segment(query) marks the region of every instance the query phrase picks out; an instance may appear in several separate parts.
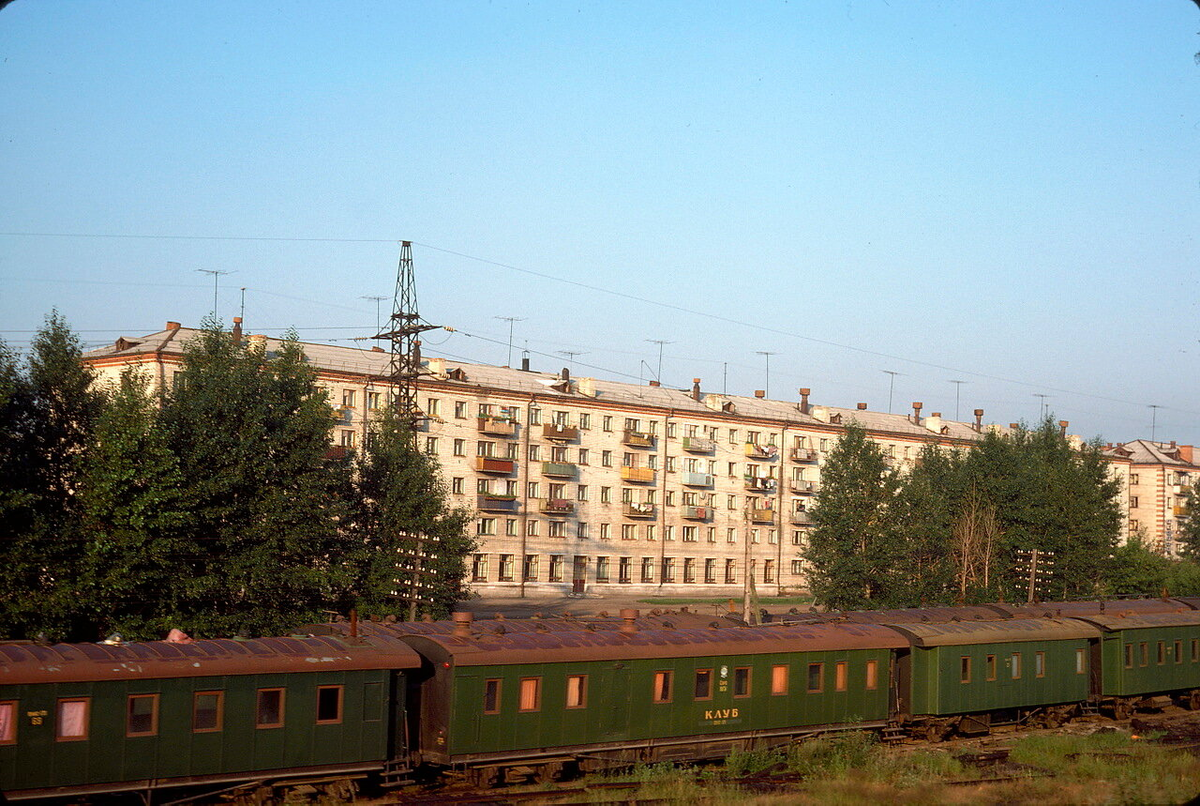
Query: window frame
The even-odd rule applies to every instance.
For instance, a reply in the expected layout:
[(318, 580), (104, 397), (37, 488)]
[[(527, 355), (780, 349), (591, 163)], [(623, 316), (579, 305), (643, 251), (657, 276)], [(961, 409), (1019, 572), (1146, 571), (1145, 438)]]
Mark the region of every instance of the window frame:
[[(748, 666), (734, 667), (731, 689), (733, 698), (738, 699), (750, 698), (752, 695), (752, 667)], [(739, 675), (744, 683), (744, 689), (739, 694)]]
[(772, 696), (784, 696), (788, 694), (790, 686), (790, 668), (789, 664), (774, 664), (771, 668), (771, 690), (770, 692)]
[[(694, 701), (712, 701), (714, 694), (714, 677), (712, 668), (694, 669), (693, 696)], [(704, 694), (700, 694), (700, 687), (702, 678), (704, 681)]]
[[(91, 697), (64, 697), (56, 699), (55, 720), (55, 742), (87, 741), (90, 736), (90, 725)], [(83, 703), (83, 733), (76, 735), (63, 735), (62, 729), (63, 705)]]
[(1035, 651), (1035, 678), (1044, 678), (1046, 675), (1046, 651)]
[(960, 656), (960, 684), (970, 684), (972, 676), (972, 660), (971, 656)]
[(1134, 667), (1135, 648), (1133, 642), (1126, 642), (1124, 645), (1124, 669), (1133, 669)]
[[(534, 713), (541, 711), (541, 700), (542, 676), (519, 677), (518, 702), (518, 713)], [(532, 705), (526, 706), (525, 701), (527, 684), (531, 685), (533, 696), (533, 701)]]
[[(566, 688), (564, 700), (566, 710), (578, 710), (587, 708), (588, 680), (588, 674), (572, 674), (566, 676)], [(572, 704), (572, 680), (579, 680), (579, 702), (576, 704)]]
[(1174, 663), (1179, 664), (1183, 663), (1183, 643), (1181, 639), (1175, 639), (1173, 643), (1173, 649), (1175, 656)]
[(18, 717), (19, 711), (19, 701), (15, 699), (10, 700), (0, 700), (0, 711), (6, 708), (11, 709), (8, 725), (11, 733), (11, 737), (6, 739), (3, 735), (0, 735), (0, 746), (17, 745), (19, 721)]
[[(214, 733), (223, 731), (223, 715), (225, 690), (219, 690), (193, 691), (191, 733)], [(215, 715), (216, 713), (215, 726), (211, 727), (197, 727), (197, 718), (199, 699), (204, 696), (215, 696), (216, 700)]]
[[(344, 721), (344, 685), (340, 684), (329, 684), (316, 686), (316, 701), (315, 724), (319, 725), (340, 724)], [(321, 719), (321, 696), (323, 691), (337, 691), (336, 708), (336, 718), (328, 719)]]
[(653, 677), (652, 700), (653, 704), (670, 704), (673, 700), (673, 674), (672, 670), (655, 670)]
[(878, 659), (868, 659), (865, 663), (865, 682), (864, 686), (865, 690), (878, 690)]
[[(256, 690), (255, 725), (256, 729), (275, 729), (284, 727), (286, 720), (285, 706), (286, 700), (286, 687), (263, 687)], [(278, 721), (270, 723), (263, 722), (263, 696), (270, 693), (278, 693), (279, 697), (278, 710)]]
[(989, 654), (985, 656), (985, 682), (994, 682), (997, 678), (997, 656), (994, 654)]
[[(494, 715), (501, 713), (502, 698), (502, 679), (498, 678), (487, 678), (484, 680), (483, 701), (483, 714), (488, 715)], [(493, 698), (493, 707), (489, 710), (488, 705), (489, 697)]]
[(1023, 671), (1022, 666), (1022, 652), (1012, 652), (1010, 655), (1010, 661), (1011, 667), (1010, 669), (1011, 679), (1018, 680), (1022, 678)]
[(836, 661), (834, 665), (835, 677), (835, 691), (843, 692), (848, 690), (848, 682), (849, 672), (848, 661)]
[[(153, 737), (158, 734), (160, 695), (156, 693), (143, 693), (139, 694), (128, 694), (126, 699), (125, 720), (125, 738)], [(148, 730), (140, 731), (133, 731), (131, 723), (133, 716), (132, 710), (135, 700), (149, 700), (151, 705), (150, 715), (150, 726)]]
[(1078, 648), (1075, 650), (1076, 664), (1076, 674), (1084, 674), (1087, 672), (1086, 653), (1086, 649), (1082, 648)]
[[(806, 693), (810, 694), (817, 693), (823, 693), (824, 689), (824, 662), (807, 663), (806, 684)], [(813, 686), (813, 671), (815, 668), (817, 672), (816, 681), (816, 687)]]

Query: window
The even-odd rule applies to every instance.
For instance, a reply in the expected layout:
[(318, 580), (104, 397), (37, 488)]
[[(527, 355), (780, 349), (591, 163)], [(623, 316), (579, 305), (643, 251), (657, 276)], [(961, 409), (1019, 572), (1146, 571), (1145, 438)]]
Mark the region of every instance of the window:
[(694, 692), (694, 700), (712, 700), (712, 669), (703, 669), (695, 671)]
[(1131, 496), (1129, 500), (1129, 506), (1132, 510), (1138, 508), (1139, 504), (1139, 500), (1138, 496)]
[(353, 408), (355, 405), (355, 390), (343, 390), (342, 395), (342, 407)]
[(654, 524), (647, 524), (645, 528), (646, 530), (646, 540), (652, 541), (656, 540), (656, 530), (657, 526)]
[(340, 431), (340, 447), (353, 448), (355, 444), (355, 432), (352, 430), (344, 430), (346, 429)]
[(728, 527), (726, 535), (726, 542), (730, 544), (736, 543), (737, 538), (736, 535), (736, 528)]
[(477, 582), (483, 582), (487, 581), (488, 567), (488, 554), (475, 554), (473, 558), (472, 567), (472, 581)]
[(1075, 649), (1075, 674), (1083, 674), (1086, 672), (1085, 653), (1085, 649)]
[(1144, 667), (1149, 664), (1149, 655), (1148, 644), (1142, 641), (1139, 645), (1140, 663), (1139, 665)]
[(273, 728), (282, 727), (284, 723), (284, 703), (285, 693), (283, 688), (272, 688), (268, 689), (259, 689), (257, 693), (256, 728)]
[(665, 468), (668, 473), (672, 473), (676, 472), (677, 468), (677, 464), (676, 457), (672, 456), (666, 456)]
[(866, 663), (865, 689), (870, 690), (875, 690), (878, 686), (878, 660), (868, 660)]
[(583, 430), (589, 430), (591, 427), (591, 413), (581, 413), (579, 416), (579, 428)]
[(455, 401), (455, 411), (454, 416), (459, 419), (463, 419), (467, 417), (467, 403), (464, 401)]
[(144, 694), (142, 695), (129, 695), (127, 699), (126, 737), (152, 736), (157, 734), (159, 694)]
[(517, 536), (518, 532), (518, 523), (517, 519), (506, 519), (505, 526), (505, 534), (508, 536)]
[(565, 707), (568, 709), (580, 709), (586, 707), (587, 681), (587, 675), (568, 675), (566, 682), (566, 692)]
[(1011, 662), (1011, 676), (1013, 680), (1021, 678), (1021, 653), (1012, 653), (1010, 658)]
[(578, 501), (587, 501), (589, 493), (588, 486), (583, 484), (577, 485), (577, 493), (576, 497)]
[(823, 691), (823, 681), (824, 663), (808, 663), (807, 686), (807, 693), (819, 693)]
[(540, 689), (541, 677), (532, 677), (530, 678), (522, 678), (520, 682), (518, 710), (522, 712), (530, 712), (540, 710)]
[(996, 680), (996, 655), (986, 655), (986, 681), (992, 681)]
[(738, 430), (730, 428), (729, 431), (729, 444), (737, 444), (739, 440), (738, 437)]
[(631, 558), (624, 556), (619, 559), (618, 579), (620, 583), (632, 583)]
[(732, 559), (725, 559), (725, 570), (724, 574), (725, 584), (736, 584), (736, 560)]
[(585, 448), (580, 448), (578, 452), (578, 464), (583, 465), (589, 464), (590, 457), (589, 450)]
[(967, 684), (971, 682), (971, 658), (968, 656), (962, 656), (960, 659), (960, 683)]
[(566, 521), (549, 521), (548, 533), (550, 537), (566, 537)]
[(479, 518), (477, 525), (477, 535), (494, 535), (496, 522), (494, 518)]
[(90, 704), (90, 698), (58, 699), (56, 722), (56, 741), (73, 741), (86, 740), (88, 736), (88, 727)]
[(453, 440), (453, 455), (461, 457), (466, 455), (465, 450), (465, 439), (457, 438)]
[(1045, 677), (1045, 652), (1040, 651), (1035, 653), (1035, 677), (1040, 678)]
[(764, 562), (764, 583), (770, 584), (775, 582), (775, 560), (771, 559), (766, 559)]
[(1191, 639), (1191, 654), (1190, 658), (1191, 662), (1200, 662), (1200, 639)]
[(653, 703), (669, 703), (672, 699), (672, 671), (655, 671), (654, 676)]
[(662, 566), (661, 581), (665, 583), (675, 583), (675, 558), (671, 557), (665, 557), (662, 561)]
[(611, 524), (607, 523), (601, 523), (600, 525), (599, 540), (607, 540), (611, 539)]
[(367, 392), (366, 400), (368, 410), (375, 410), (379, 409), (381, 401), (381, 393), (372, 391), (373, 392)]
[(654, 559), (650, 557), (642, 557), (641, 576), (641, 581), (644, 583), (648, 583), (653, 582)]
[(454, 494), (464, 494), (464, 480), (461, 476), (452, 478), (451, 492)]
[(437, 455), (438, 451), (438, 437), (428, 436), (430, 437), (426, 437), (425, 448), (425, 453), (432, 455)]
[(528, 458), (530, 462), (535, 462), (540, 461), (541, 456), (540, 451), (540, 446), (535, 444), (528, 446)]
[(343, 714), (343, 685), (338, 685), (317, 686), (317, 701), (316, 724), (334, 724), (342, 722)]
[(1130, 474), (1130, 484), (1139, 484), (1139, 474)]
[(0, 701), (0, 745), (13, 744), (16, 742), (17, 713), (17, 701)]
[(576, 526), (577, 538), (586, 539), (589, 537), (589, 524), (586, 522), (577, 522)]
[(749, 697), (751, 692), (751, 671), (749, 667), (738, 667), (734, 669), (733, 682), (733, 697), (738, 698), (745, 697)]
[(499, 561), (499, 581), (505, 582), (509, 582), (513, 581), (514, 565), (514, 558), (512, 554), (501, 554)]
[(526, 522), (526, 534), (529, 536), (537, 536), (539, 532), (539, 521), (535, 519), (531, 519)]
[(596, 579), (597, 583), (607, 583), (609, 580), (609, 558), (606, 556), (598, 556), (596, 559)]
[(484, 687), (484, 695), (483, 710), (485, 714), (496, 714), (500, 712), (501, 679), (486, 679)]
[(1161, 665), (1165, 663), (1165, 645), (1163, 641), (1157, 641), (1157, 664)]
[(1124, 646), (1125, 662), (1124, 664), (1125, 668), (1130, 669), (1134, 667), (1134, 646), (1130, 643), (1126, 643)]
[(600, 503), (611, 503), (612, 499), (612, 487), (601, 486), (600, 491)]
[(688, 557), (684, 559), (683, 572), (683, 579), (684, 583), (694, 583), (696, 579), (695, 567), (696, 563), (695, 558)]
[(788, 673), (789, 667), (786, 665), (776, 665), (772, 667), (771, 678), (771, 695), (786, 695), (788, 692)]
[(530, 408), (528, 417), (530, 425), (538, 425), (542, 423), (541, 414), (541, 410), (537, 408)]
[(844, 661), (835, 662), (835, 691), (846, 691), (848, 684), (848, 662)]
[(537, 581), (538, 577), (538, 562), (539, 558), (537, 554), (527, 554), (524, 559), (523, 570), (523, 577), (524, 581)]
[(607, 415), (602, 417), (602, 430), (606, 432), (612, 432), (612, 417)]
[(561, 582), (563, 570), (563, 555), (550, 555), (549, 582)]
[(683, 542), (697, 542), (697, 527), (693, 526), (683, 526)]
[(704, 562), (704, 582), (707, 584), (716, 584), (716, 560), (713, 558), (706, 558)]

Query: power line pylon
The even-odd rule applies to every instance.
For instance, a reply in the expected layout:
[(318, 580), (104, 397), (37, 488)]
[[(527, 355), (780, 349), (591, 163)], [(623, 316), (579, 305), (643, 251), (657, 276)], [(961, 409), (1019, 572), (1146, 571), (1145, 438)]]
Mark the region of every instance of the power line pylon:
[(419, 334), (438, 327), (421, 321), (418, 311), (411, 246), (411, 241), (402, 241), (392, 313), (388, 321), (389, 329), (376, 335), (376, 339), (389, 341), (391, 345), (388, 374), (382, 379), (390, 385), (395, 395), (395, 410), (409, 426), (414, 440), (423, 415), (417, 403), (417, 382), (422, 373)]

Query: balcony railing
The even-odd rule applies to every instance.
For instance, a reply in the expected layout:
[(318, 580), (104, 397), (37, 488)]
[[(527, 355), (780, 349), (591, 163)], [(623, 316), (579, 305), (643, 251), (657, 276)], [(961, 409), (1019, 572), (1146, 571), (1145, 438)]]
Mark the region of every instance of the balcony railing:
[(790, 521), (793, 525), (804, 526), (809, 526), (813, 525), (813, 521), (811, 513), (807, 511), (794, 511), (791, 515)]
[(808, 448), (794, 448), (790, 455), (792, 460), (798, 462), (815, 462), (819, 458), (816, 450)]
[(577, 473), (577, 467), (575, 464), (559, 462), (542, 462), (542, 474), (549, 477), (564, 478), (575, 478)]
[(797, 481), (792, 481), (790, 485), (791, 492), (795, 494), (806, 495), (814, 494), (819, 491), (820, 487), (819, 483), (815, 481), (810, 481), (801, 480)]
[(771, 493), (776, 490), (777, 484), (776, 479), (768, 477), (745, 476), (745, 490), (750, 491)]
[(559, 498), (547, 498), (540, 501), (540, 512), (547, 514), (569, 514), (575, 512), (575, 504), (572, 500)]
[(477, 428), (480, 433), (497, 436), (515, 436), (517, 428), (517, 423), (513, 420), (506, 418), (488, 416), (484, 415), (477, 418)]
[(1185, 505), (1183, 506), (1173, 506), (1173, 515), (1177, 517), (1185, 516), (1189, 514), (1189, 508)]
[(621, 478), (626, 481), (640, 483), (653, 483), (655, 479), (655, 472), (652, 468), (630, 467), (621, 467)]
[(681, 482), (686, 486), (701, 487), (712, 487), (714, 483), (714, 478), (711, 474), (687, 471), (682, 474)]
[(774, 445), (759, 445), (755, 443), (745, 443), (745, 455), (748, 457), (761, 460), (772, 460), (778, 457), (778, 448)]
[(515, 497), (484, 494), (480, 494), (477, 499), (477, 510), (489, 512), (517, 512), (519, 508), (519, 503)]
[(547, 423), (543, 425), (543, 437), (548, 439), (568, 441), (573, 441), (579, 439), (579, 428), (563, 424)]
[(513, 473), (516, 467), (515, 461), (511, 459), (479, 456), (475, 460), (475, 469), (479, 472), (498, 474), (509, 474)]
[(654, 518), (656, 509), (655, 505), (650, 503), (644, 503), (626, 502), (623, 506), (623, 512), (625, 516), (633, 518)]
[(706, 506), (684, 506), (682, 509), (682, 517), (691, 520), (706, 520), (710, 517), (712, 510)]
[(682, 441), (682, 446), (683, 450), (694, 453), (712, 454), (715, 449), (715, 443), (711, 440), (705, 438), (695, 437), (684, 437)]
[(644, 432), (626, 429), (623, 434), (622, 444), (634, 447), (653, 448), (655, 440), (654, 435)]
[(749, 508), (747, 512), (751, 521), (757, 523), (775, 523), (775, 511), (772, 509)]

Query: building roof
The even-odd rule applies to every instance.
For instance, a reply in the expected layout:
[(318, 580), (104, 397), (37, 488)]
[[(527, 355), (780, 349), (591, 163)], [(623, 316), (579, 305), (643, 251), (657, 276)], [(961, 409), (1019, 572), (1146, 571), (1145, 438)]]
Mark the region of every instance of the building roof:
[(1113, 445), (1105, 450), (1106, 455), (1127, 459), (1136, 465), (1165, 465), (1193, 471), (1200, 470), (1200, 465), (1195, 464), (1193, 458), (1193, 445), (1178, 445), (1174, 442), (1166, 443), (1142, 439), (1138, 439), (1129, 442)]

